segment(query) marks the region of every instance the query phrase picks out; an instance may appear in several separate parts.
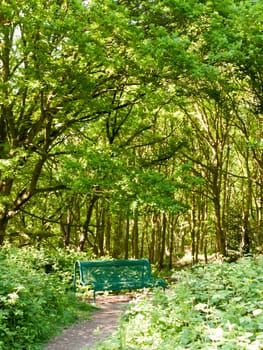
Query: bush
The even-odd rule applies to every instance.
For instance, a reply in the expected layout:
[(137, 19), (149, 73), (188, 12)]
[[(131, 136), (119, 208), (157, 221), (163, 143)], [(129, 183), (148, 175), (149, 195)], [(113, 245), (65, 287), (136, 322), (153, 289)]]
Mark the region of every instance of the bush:
[[(41, 349), (43, 343), (56, 334), (61, 327), (70, 324), (76, 319), (78, 311), (78, 302), (73, 294), (70, 290), (73, 272), (73, 263), (76, 256), (59, 252), (56, 254), (48, 254), (43, 251), (30, 248), (25, 249), (3, 248), (0, 257), (0, 271), (1, 275), (0, 284), (0, 350), (28, 350)], [(46, 273), (46, 267), (48, 263), (52, 267), (50, 273)]]
[(27, 269), (32, 269), (50, 274), (55, 276), (60, 279), (60, 284), (63, 283), (67, 289), (73, 289), (73, 272), (74, 262), (77, 260), (87, 260), (91, 259), (91, 253), (76, 252), (71, 250), (60, 249), (54, 250), (50, 250), (43, 248), (37, 249), (33, 247), (26, 247), (18, 249), (18, 248), (5, 246), (1, 251), (8, 259), (11, 263), (16, 265), (23, 266)]
[(178, 283), (170, 288), (165, 294), (159, 291), (155, 292), (150, 300), (145, 298), (133, 304), (122, 319), (117, 334), (96, 347), (101, 350), (121, 349), (126, 350), (153, 350), (157, 349), (172, 350), (198, 349), (203, 350), (223, 349), (228, 350), (258, 350), (263, 349), (263, 256), (258, 257), (241, 259), (237, 264), (217, 263), (195, 267), (192, 271), (182, 271), (177, 273)]

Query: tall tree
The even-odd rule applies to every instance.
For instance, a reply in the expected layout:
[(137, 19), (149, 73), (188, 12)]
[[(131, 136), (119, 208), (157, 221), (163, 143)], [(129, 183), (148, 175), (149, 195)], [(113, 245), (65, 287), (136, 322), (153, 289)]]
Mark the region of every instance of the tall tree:
[[(138, 42), (136, 28), (129, 18), (124, 16), (126, 10), (113, 1), (98, 4), (91, 2), (86, 5), (74, 0), (63, 2), (53, 1), (43, 2), (35, 0), (30, 3), (21, 0), (1, 3), (0, 28), (1, 91), (0, 140), (1, 155), (0, 182), (1, 199), (0, 218), (0, 245), (4, 240), (7, 224), (33, 196), (67, 188), (66, 184), (61, 183), (56, 176), (56, 159), (59, 153), (66, 151), (61, 146), (65, 143), (72, 142), (87, 129), (88, 124), (98, 119), (106, 118), (107, 133), (110, 144), (118, 135), (121, 127), (128, 117), (134, 105), (145, 93), (140, 84), (149, 71), (146, 64), (137, 63), (137, 57), (134, 51)], [(115, 115), (119, 110), (118, 121)], [(74, 134), (76, 138), (69, 138)]]

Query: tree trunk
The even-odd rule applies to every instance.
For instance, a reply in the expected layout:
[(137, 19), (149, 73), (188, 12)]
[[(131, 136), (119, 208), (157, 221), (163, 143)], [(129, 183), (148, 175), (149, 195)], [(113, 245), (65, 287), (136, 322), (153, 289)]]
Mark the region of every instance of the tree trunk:
[(165, 249), (166, 240), (167, 228), (167, 218), (165, 213), (163, 213), (162, 231), (161, 232), (161, 242), (160, 253), (158, 261), (158, 265), (159, 269), (162, 269), (164, 265)]
[(3, 213), (2, 215), (1, 213), (0, 220), (0, 246), (3, 245), (5, 238), (6, 234), (6, 230), (8, 221), (8, 219), (5, 213)]
[(126, 226), (125, 241), (124, 243), (125, 259), (128, 259), (129, 255), (129, 244), (130, 228), (130, 222), (129, 215), (126, 220)]
[(174, 240), (175, 222), (174, 215), (172, 215), (170, 227), (169, 232), (169, 269), (171, 270), (173, 266), (173, 260), (174, 244)]
[(214, 200), (215, 219), (216, 239), (216, 251), (224, 256), (226, 256), (226, 245), (225, 234), (221, 224), (221, 209), (220, 200), (217, 196)]
[(139, 256), (139, 236), (138, 219), (138, 212), (136, 209), (134, 215), (134, 220), (132, 232), (132, 255), (136, 260)]
[(86, 217), (86, 219), (83, 226), (83, 231), (81, 236), (80, 239), (78, 250), (80, 251), (84, 251), (84, 247), (88, 237), (88, 231), (90, 224), (91, 219), (94, 206), (98, 198), (97, 196), (93, 196), (90, 201), (87, 212)]
[(111, 250), (111, 234), (112, 218), (109, 212), (108, 213), (107, 217), (106, 215), (105, 232), (105, 249), (107, 254), (110, 254)]
[(215, 218), (216, 241), (216, 247), (217, 253), (222, 254), (220, 255), (226, 256), (226, 240), (225, 233), (224, 229), (222, 225), (222, 219), (221, 198), (221, 189), (222, 191), (221, 182), (221, 170), (220, 163), (217, 159), (216, 166), (212, 172), (212, 187), (213, 199)]
[(158, 214), (154, 213), (152, 215), (152, 227), (151, 238), (149, 246), (149, 260), (152, 262), (156, 261), (155, 260), (155, 250), (156, 240), (157, 224), (158, 218), (157, 220), (157, 215)]

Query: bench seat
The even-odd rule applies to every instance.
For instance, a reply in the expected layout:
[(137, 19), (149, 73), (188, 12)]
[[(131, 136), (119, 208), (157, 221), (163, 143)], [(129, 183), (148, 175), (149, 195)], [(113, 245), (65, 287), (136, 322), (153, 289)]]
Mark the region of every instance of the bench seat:
[(156, 279), (152, 277), (151, 267), (148, 259), (131, 259), (127, 260), (108, 260), (80, 261), (76, 261), (74, 267), (74, 291), (76, 291), (77, 285), (77, 277), (79, 273), (80, 284), (84, 286), (89, 286), (93, 289), (93, 293), (94, 302), (96, 302), (96, 292), (103, 291), (120, 291), (159, 287), (166, 288), (166, 282), (162, 279)]

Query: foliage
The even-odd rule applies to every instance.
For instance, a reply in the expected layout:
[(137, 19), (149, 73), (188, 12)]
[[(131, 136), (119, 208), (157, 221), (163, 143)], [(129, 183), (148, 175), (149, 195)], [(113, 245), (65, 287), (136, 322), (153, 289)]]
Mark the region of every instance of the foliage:
[(64, 288), (68, 289), (72, 289), (73, 283), (73, 268), (75, 260), (88, 260), (92, 257), (91, 253), (83, 253), (74, 252), (73, 250), (57, 249), (53, 251), (49, 248), (41, 248), (37, 249), (33, 247), (26, 247), (18, 249), (14, 247), (4, 246), (1, 251), (12, 265), (16, 265), (28, 269), (46, 273), (50, 275), (53, 275), (60, 280), (59, 284), (64, 286)]
[(249, 258), (244, 258), (234, 264), (222, 263), (215, 263), (197, 266), (190, 271), (176, 272), (178, 282), (165, 293), (158, 292), (154, 293), (151, 299), (145, 298), (134, 302), (121, 320), (117, 333), (108, 340), (97, 346), (97, 349), (121, 349), (125, 350), (154, 349), (181, 349), (194, 349), (257, 350), (263, 349), (263, 327), (262, 276), (263, 256)]
[(161, 264), (180, 251), (190, 242), (193, 256), (215, 250), (225, 255), (230, 247), (245, 251), (259, 249), (263, 246), (262, 228), (262, 110), (262, 62), (263, 2), (259, 0), (196, 1), (164, 0), (145, 1), (131, 0), (88, 0), (43, 1), (11, 0), (0, 3), (0, 245), (7, 241), (19, 246), (26, 245), (70, 247), (81, 250), (91, 248), (95, 254), (112, 254), (119, 249), (126, 256), (151, 255), (151, 261)]
[[(127, 207), (132, 203), (136, 203), (140, 207), (151, 207), (155, 210), (159, 210), (175, 212), (183, 211), (186, 207), (181, 201), (175, 199), (175, 194), (176, 190), (187, 186), (187, 182), (189, 183), (191, 179), (184, 179), (184, 184), (180, 184), (176, 179), (168, 178), (164, 173), (146, 167), (142, 168), (137, 165), (130, 164), (124, 155), (119, 154), (118, 157), (111, 156), (104, 151), (97, 151), (85, 150), (80, 148), (72, 155), (62, 158), (63, 180), (77, 193), (84, 193), (90, 196), (95, 195), (109, 199), (112, 206), (118, 209)], [(84, 142), (81, 147), (86, 147)]]
[[(24, 349), (42, 349), (41, 344), (57, 333), (62, 326), (66, 326), (74, 321), (83, 307), (76, 299), (74, 294), (69, 289), (69, 269), (73, 275), (73, 264), (71, 260), (77, 257), (59, 253), (53, 254), (53, 256), (45, 254), (43, 250), (39, 251), (32, 249), (14, 249), (4, 248), (0, 254), (0, 271), (1, 275), (0, 286), (0, 350), (6, 350), (15, 349), (19, 350)], [(47, 267), (52, 267), (48, 264), (52, 264), (53, 271), (50, 273), (45, 272)]]

